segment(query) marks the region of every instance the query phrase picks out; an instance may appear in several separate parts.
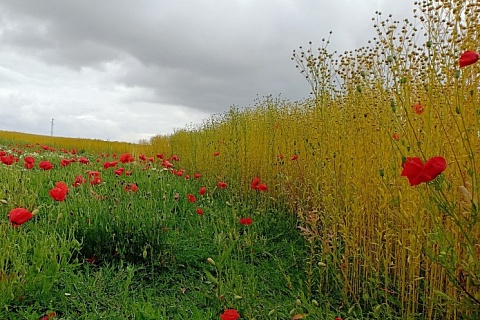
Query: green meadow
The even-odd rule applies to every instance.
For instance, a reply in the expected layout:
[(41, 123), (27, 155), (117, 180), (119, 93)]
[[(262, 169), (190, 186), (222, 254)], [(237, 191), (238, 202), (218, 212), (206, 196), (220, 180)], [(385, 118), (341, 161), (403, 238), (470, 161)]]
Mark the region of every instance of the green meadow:
[(478, 44), (480, 9), (475, 1), (418, 1), (413, 20), (397, 20), (379, 12), (373, 20), (377, 36), (361, 48), (341, 53), (330, 52), (327, 38), (316, 49), (312, 43), (294, 50), (291, 59), (311, 89), (310, 97), (295, 102), (271, 96), (257, 99), (250, 108), (231, 108), (228, 112), (212, 116), (202, 124), (136, 144), (44, 136), (0, 131), (0, 211), (0, 319), (405, 319), (478, 319), (480, 315), (480, 287), (479, 158), (480, 116)]

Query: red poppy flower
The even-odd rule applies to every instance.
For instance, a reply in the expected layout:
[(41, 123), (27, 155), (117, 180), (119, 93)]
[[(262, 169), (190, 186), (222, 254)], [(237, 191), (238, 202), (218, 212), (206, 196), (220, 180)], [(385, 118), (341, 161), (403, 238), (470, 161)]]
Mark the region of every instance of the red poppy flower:
[(39, 163), (39, 167), (44, 170), (51, 170), (53, 167), (52, 163), (49, 161), (42, 161)]
[(400, 137), (398, 133), (394, 133), (392, 136), (393, 139), (397, 141), (397, 139), (398, 141)]
[(51, 312), (41, 317), (39, 320), (48, 320), (56, 317), (56, 312)]
[(6, 165), (10, 165), (19, 160), (16, 158), (12, 156), (14, 155), (8, 155), (0, 157), (0, 161), (4, 164)]
[(132, 154), (126, 153), (125, 153), (121, 155), (119, 159), (120, 161), (120, 162), (124, 163), (133, 162), (134, 160), (134, 158), (130, 155)]
[(240, 316), (236, 309), (226, 309), (220, 316), (221, 320), (236, 320), (240, 318)]
[(89, 162), (89, 160), (87, 158), (83, 157), (82, 156), (79, 160), (80, 163), (84, 164), (88, 164)]
[(29, 220), (34, 216), (31, 212), (26, 209), (22, 208), (15, 208), (10, 211), (8, 217), (13, 227), (18, 227)]
[(62, 182), (58, 182), (54, 185), (56, 186), (50, 190), (49, 193), (52, 198), (56, 201), (64, 201), (68, 192), (68, 188), (66, 184)]
[(268, 188), (265, 183), (260, 184), (260, 179), (257, 177), (256, 177), (252, 180), (251, 184), (251, 188), (255, 190), (263, 191), (267, 191), (268, 189)]
[(202, 195), (204, 195), (206, 192), (206, 187), (201, 187), (199, 190), (199, 194)]
[(257, 186), (257, 190), (261, 191), (263, 192), (268, 191), (268, 188), (265, 183), (263, 183)]
[(226, 186), (228, 186), (226, 182), (218, 182), (217, 184), (218, 188), (224, 189), (228, 187)]
[(164, 158), (164, 154), (158, 154), (156, 155), (158, 159), (159, 158), (161, 160), (165, 159)]
[(60, 162), (60, 165), (63, 167), (65, 167), (69, 165), (71, 161), (67, 159), (63, 158), (62, 158)]
[(163, 160), (162, 162), (162, 166), (167, 169), (171, 168), (173, 166), (172, 162), (171, 164), (168, 160)]
[(172, 161), (176, 161), (176, 162), (180, 161), (180, 159), (177, 155), (173, 155), (170, 160)]
[(114, 173), (118, 176), (122, 175), (124, 173), (125, 169), (122, 167), (120, 168), (119, 168), (115, 170), (114, 169)]
[(86, 180), (83, 176), (79, 175), (75, 178), (75, 179), (72, 185), (73, 187), (77, 187), (85, 183), (86, 181)]
[(29, 156), (24, 158), (24, 167), (27, 169), (33, 169), (35, 161), (35, 159), (33, 157)]
[(423, 182), (427, 182), (431, 181), (436, 178), (439, 174), (445, 170), (447, 166), (446, 160), (443, 157), (438, 156), (430, 158), (424, 165), (419, 157), (415, 157), (406, 159), (405, 163), (402, 164), (403, 168), (401, 175), (407, 177), (411, 186), (417, 185)]
[(294, 161), (298, 159), (298, 156), (299, 155), (295, 154), (291, 157), (291, 161)]
[(240, 224), (245, 225), (251, 225), (253, 223), (253, 219), (249, 217), (245, 218), (241, 218), (240, 220)]
[(479, 58), (479, 54), (477, 52), (471, 51), (466, 51), (460, 56), (459, 60), (459, 64), (461, 68), (472, 64), (477, 62)]
[(260, 179), (259, 177), (255, 177), (252, 181), (251, 184), (251, 188), (255, 190), (256, 190), (259, 183), (260, 183)]
[(416, 104), (412, 106), (412, 108), (414, 112), (415, 113), (419, 115), (423, 113), (424, 112), (424, 108), (423, 105), (419, 104)]
[(186, 196), (189, 202), (193, 203), (196, 202), (196, 197), (192, 194), (187, 194), (187, 196)]
[(193, 177), (195, 178), (193, 179), (198, 179), (202, 176), (198, 173), (195, 173)]
[(204, 213), (204, 212), (201, 208), (197, 208), (196, 211), (197, 214), (199, 215), (203, 215)]
[(103, 165), (104, 168), (107, 169), (111, 167), (115, 167), (118, 163), (117, 161), (113, 161), (111, 162), (104, 162)]
[(216, 157), (220, 155), (220, 152), (217, 151), (213, 153), (213, 156)]
[(138, 186), (136, 184), (132, 183), (125, 185), (124, 190), (127, 192), (136, 192), (138, 190)]

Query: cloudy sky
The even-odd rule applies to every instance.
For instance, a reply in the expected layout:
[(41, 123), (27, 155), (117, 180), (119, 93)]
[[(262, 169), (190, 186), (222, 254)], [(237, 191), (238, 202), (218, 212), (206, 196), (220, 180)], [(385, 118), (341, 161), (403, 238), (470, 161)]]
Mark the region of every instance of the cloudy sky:
[(412, 16), (413, 0), (208, 0), (1, 0), (0, 5), (0, 130), (17, 131), (48, 135), (54, 118), (54, 136), (76, 137), (135, 142), (160, 134), (171, 134), (176, 129), (201, 123), (211, 115), (224, 112), (232, 105), (240, 107), (253, 106), (255, 98), (270, 95), (295, 101), (308, 97), (310, 89), (290, 59), (293, 50), (312, 42), (317, 45), (333, 31), (328, 48), (342, 52), (364, 46), (374, 35), (372, 18), (377, 10), (398, 20)]

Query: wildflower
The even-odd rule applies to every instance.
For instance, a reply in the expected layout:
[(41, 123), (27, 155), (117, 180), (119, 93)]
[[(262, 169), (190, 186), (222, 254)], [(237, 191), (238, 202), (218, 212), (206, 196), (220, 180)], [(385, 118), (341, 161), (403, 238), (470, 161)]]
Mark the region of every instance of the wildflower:
[(196, 211), (197, 214), (199, 215), (203, 215), (204, 213), (204, 212), (201, 208), (197, 208)]
[(228, 184), (227, 186), (227, 183), (223, 182), (218, 182), (217, 184), (218, 188), (224, 189), (227, 188)]
[(35, 159), (33, 157), (29, 156), (24, 158), (24, 167), (27, 169), (33, 169), (35, 161)]
[(125, 169), (122, 167), (119, 168), (115, 170), (114, 169), (114, 173), (118, 176), (122, 175), (124, 173)]
[(262, 191), (267, 191), (268, 189), (268, 188), (265, 183), (260, 184), (260, 179), (257, 177), (256, 177), (252, 180), (251, 184), (251, 188), (255, 190)]
[(0, 157), (0, 160), (3, 164), (7, 165), (11, 165), (15, 162), (19, 160), (18, 159), (13, 157), (13, 155), (8, 155)]
[(263, 183), (257, 186), (257, 190), (265, 192), (266, 191), (268, 191), (268, 188), (265, 183)]
[(147, 159), (145, 155), (143, 154), (142, 153), (139, 157), (139, 159), (143, 161), (147, 161)]
[(75, 178), (75, 179), (72, 185), (73, 187), (77, 187), (86, 182), (86, 180), (83, 176), (79, 175)]
[(84, 164), (88, 164), (89, 162), (89, 160), (87, 158), (83, 157), (82, 156), (79, 160), (80, 163)]
[(252, 181), (251, 184), (251, 188), (255, 190), (256, 190), (258, 185), (260, 181), (260, 178), (259, 177), (255, 177)]
[(213, 153), (214, 158), (215, 157), (216, 157), (220, 155), (220, 152), (216, 151)]
[(53, 167), (52, 163), (49, 161), (42, 161), (39, 163), (39, 167), (44, 170), (51, 170)]
[(39, 320), (48, 320), (56, 317), (56, 312), (51, 312), (41, 317)]
[(401, 175), (407, 177), (411, 186), (417, 185), (423, 182), (427, 182), (431, 181), (436, 178), (439, 174), (445, 170), (447, 166), (446, 160), (443, 157), (438, 156), (430, 158), (424, 165), (421, 159), (417, 157), (410, 157), (406, 159), (405, 163), (402, 164), (403, 168)]
[(459, 64), (461, 68), (472, 64), (477, 62), (479, 58), (479, 54), (477, 52), (471, 51), (466, 51), (460, 56), (459, 60)]
[(103, 165), (104, 169), (107, 169), (111, 167), (115, 167), (118, 163), (117, 161), (113, 161), (111, 162), (104, 162)]
[(196, 202), (196, 197), (192, 194), (187, 194), (187, 198), (189, 202), (193, 203)]
[(124, 190), (127, 192), (136, 192), (138, 190), (138, 186), (136, 184), (132, 183), (128, 184), (124, 186)]
[(392, 136), (392, 138), (396, 141), (398, 141), (400, 137), (398, 133), (394, 133)]
[(133, 162), (134, 160), (134, 158), (130, 155), (132, 154), (126, 153), (125, 153), (120, 156), (120, 162), (123, 163)]
[(100, 173), (97, 171), (87, 171), (88, 177), (89, 175), (90, 185), (96, 185), (102, 183), (102, 179), (100, 177)]
[(60, 165), (63, 167), (65, 167), (69, 165), (71, 161), (67, 159), (63, 158), (62, 158), (60, 162)]
[(193, 179), (198, 179), (202, 176), (198, 173), (195, 173), (193, 177), (195, 178)]
[(249, 217), (245, 218), (241, 218), (240, 220), (240, 224), (245, 225), (251, 225), (253, 223), (253, 219)]
[(64, 201), (68, 192), (68, 188), (66, 184), (62, 182), (58, 182), (54, 185), (56, 186), (50, 190), (49, 193), (52, 198), (56, 201)]
[(221, 320), (236, 320), (240, 318), (240, 316), (236, 309), (226, 309), (220, 316)]
[(167, 160), (163, 160), (161, 164), (165, 169), (168, 169), (172, 167), (174, 165)]
[(412, 108), (414, 112), (415, 113), (419, 115), (423, 113), (424, 111), (424, 106), (420, 104), (416, 104), (412, 106)]
[(12, 224), (13, 227), (18, 227), (29, 220), (35, 215), (26, 209), (22, 208), (16, 208), (11, 210), (8, 216), (9, 219)]
[(291, 157), (291, 161), (294, 161), (298, 159), (298, 156), (299, 155), (295, 154)]
[(200, 195), (204, 195), (206, 192), (206, 187), (202, 186), (204, 187), (202, 187), (199, 189), (199, 193)]

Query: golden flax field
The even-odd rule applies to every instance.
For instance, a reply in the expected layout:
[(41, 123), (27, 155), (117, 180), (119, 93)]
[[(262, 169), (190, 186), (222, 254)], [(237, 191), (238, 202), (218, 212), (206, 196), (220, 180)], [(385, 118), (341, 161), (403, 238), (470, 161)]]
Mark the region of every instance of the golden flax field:
[[(418, 2), (414, 21), (396, 21), (379, 13), (374, 21), (378, 36), (362, 48), (339, 54), (329, 53), (327, 39), (318, 50), (311, 45), (295, 50), (292, 59), (311, 87), (312, 97), (298, 102), (268, 97), (256, 101), (252, 108), (233, 109), (221, 115), (212, 117), (199, 126), (177, 131), (171, 135), (154, 137), (148, 144), (140, 145), (76, 139), (44, 137), (2, 132), (1, 137), (93, 151), (128, 152), (135, 154), (155, 154), (158, 150), (184, 158), (183, 166), (190, 172), (200, 172), (213, 181), (229, 181), (230, 186), (246, 194), (252, 176), (258, 176), (268, 185), (271, 205), (286, 205), (300, 220), (298, 229), (308, 241), (311, 249), (306, 271), (309, 290), (336, 293), (346, 301), (367, 306), (372, 301), (382, 301), (375, 306), (380, 310), (395, 305), (403, 318), (465, 318), (480, 307), (480, 237), (478, 197), (480, 186), (479, 138), (480, 134), (479, 63), (459, 67), (459, 59), (465, 51), (478, 51), (480, 34), (480, 7), (477, 1), (437, 1)], [(434, 179), (412, 186), (402, 172), (406, 162), (415, 156), (425, 162), (433, 157), (444, 157), (447, 168)]]

